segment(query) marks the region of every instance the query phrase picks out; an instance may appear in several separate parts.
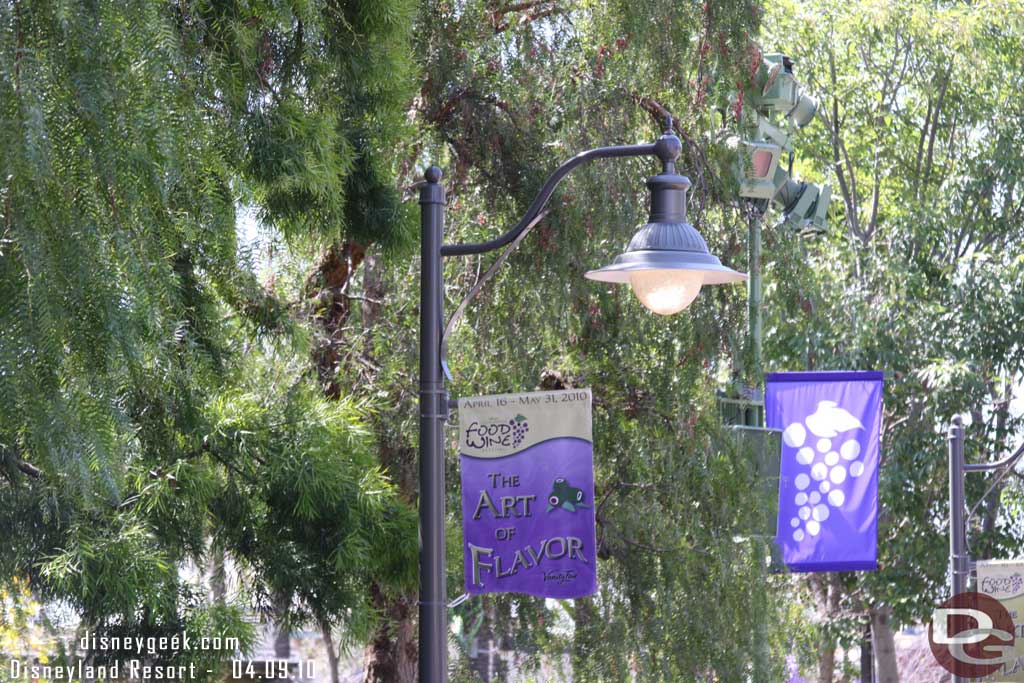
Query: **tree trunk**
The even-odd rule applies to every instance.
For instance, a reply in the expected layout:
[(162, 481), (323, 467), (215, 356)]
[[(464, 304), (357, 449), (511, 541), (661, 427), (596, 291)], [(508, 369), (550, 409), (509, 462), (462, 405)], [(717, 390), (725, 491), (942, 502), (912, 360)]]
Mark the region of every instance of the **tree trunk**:
[(830, 639), (821, 641), (819, 648), (818, 674), (818, 683), (833, 683), (835, 663), (835, 643)]
[[(369, 333), (379, 317), (384, 290), (382, 269), (377, 257), (371, 254), (367, 260), (366, 250), (362, 245), (350, 241), (334, 244), (324, 253), (307, 279), (305, 288), (307, 297), (314, 302), (314, 322), (320, 327), (321, 339), (312, 354), (324, 395), (330, 399), (338, 399), (342, 392), (337, 380), (338, 367), (345, 359), (343, 354), (352, 351), (351, 340), (345, 338), (344, 329), (353, 309), (352, 300), (362, 298), (361, 312), (364, 332)], [(371, 589), (371, 601), (383, 618), (373, 635), (366, 652), (366, 683), (415, 683), (417, 668), (416, 615), (416, 596), (389, 597), (375, 584)], [(381, 461), (407, 501), (415, 501), (417, 479), (402, 476), (403, 470), (414, 468), (415, 452), (410, 449), (394, 449), (397, 462), (390, 462), (388, 444), (381, 443)], [(366, 259), (362, 297), (353, 297), (352, 278)], [(361, 350), (368, 356), (372, 353), (372, 343), (368, 341)], [(329, 635), (322, 624), (322, 632)]]
[(286, 619), (290, 600), (290, 596), (278, 593), (274, 598), (274, 621), (275, 635), (274, 646), (275, 658), (286, 660), (291, 658), (290, 630)]
[(570, 647), (571, 667), (573, 680), (586, 681), (597, 679), (593, 674), (599, 667), (594, 664), (597, 654), (600, 650), (600, 643), (595, 642), (592, 625), (597, 619), (596, 611), (592, 598), (584, 598), (576, 601), (571, 613), (574, 624), (574, 636)]
[(417, 626), (414, 613), (416, 604), (415, 596), (405, 596), (395, 599), (383, 594), (375, 585), (372, 590), (374, 606), (383, 613), (383, 620), (374, 633), (367, 651), (366, 674), (365, 683), (416, 683), (418, 653), (416, 640)]
[(290, 642), (290, 631), (285, 627), (277, 625), (274, 646), (275, 658), (280, 659), (289, 659), (291, 655)]
[[(386, 596), (377, 585), (372, 587), (371, 596), (375, 607), (383, 617), (366, 650), (366, 683), (415, 683), (418, 663), (417, 622), (416, 595)], [(368, 367), (373, 368), (374, 328), (380, 317), (386, 293), (383, 262), (375, 250), (360, 254), (363, 264), (361, 315), (364, 344), (362, 351), (366, 360), (371, 361)], [(413, 506), (417, 496), (418, 480), (416, 451), (410, 445), (385, 434), (377, 434), (381, 463), (398, 488), (403, 499)], [(372, 368), (365, 380), (372, 381)]]
[(211, 596), (215, 604), (223, 606), (225, 604), (227, 591), (226, 584), (226, 577), (225, 556), (223, 551), (217, 548), (213, 548), (211, 543), (211, 555), (210, 582)]
[[(385, 270), (382, 260), (376, 250), (366, 251), (363, 267), (363, 299), (361, 303), (362, 325), (364, 330), (369, 330), (374, 327), (382, 312), (383, 302), (386, 292), (383, 278)], [(368, 345), (367, 356), (372, 352), (372, 345)]]
[(485, 604), (483, 622), (480, 629), (474, 637), (469, 652), (469, 665), (470, 669), (482, 683), (490, 683), (494, 682), (495, 656), (495, 641), (489, 611)]
[(892, 610), (887, 607), (870, 608), (872, 639), (872, 644), (876, 660), (876, 683), (899, 683), (899, 676), (894, 637), (890, 623)]
[[(810, 575), (808, 580), (811, 588), (817, 594), (821, 610), (821, 617), (827, 622), (839, 615), (840, 609), (840, 602), (842, 595), (842, 587), (838, 579), (838, 574), (832, 573)], [(836, 640), (824, 635), (819, 643), (818, 656), (818, 683), (833, 683), (835, 671)]]
[(339, 661), (340, 657), (332, 636), (331, 627), (329, 623), (321, 622), (320, 627), (323, 641), (328, 659), (330, 677), (331, 683), (340, 683)]
[(365, 247), (353, 242), (332, 245), (321, 257), (314, 271), (308, 276), (305, 286), (307, 297), (314, 301), (315, 309), (315, 321), (321, 327), (322, 337), (313, 352), (313, 361), (316, 366), (324, 395), (330, 399), (338, 399), (342, 393), (337, 381), (337, 372), (345, 345), (343, 330), (352, 310), (349, 289), (353, 276), (365, 257)]
[(504, 683), (508, 680), (509, 670), (508, 662), (501, 656), (502, 647), (501, 636), (495, 632), (494, 625), (497, 621), (498, 616), (494, 601), (485, 597), (482, 601), (483, 617), (481, 627), (473, 637), (474, 645), (470, 648), (469, 665), (470, 669), (482, 683)]
[[(1009, 416), (1009, 406), (1012, 399), (1012, 384), (1007, 382), (1002, 392), (998, 391), (990, 381), (992, 399), (995, 415), (994, 433), (995, 445), (993, 459), (999, 459), (1007, 455), (1007, 423)], [(982, 519), (982, 534), (986, 536), (991, 535), (995, 530), (1001, 507), (1001, 493), (1006, 483), (1005, 479), (993, 487), (985, 501)], [(983, 425), (984, 421), (977, 421), (976, 424)], [(984, 417), (979, 414), (976, 420)]]

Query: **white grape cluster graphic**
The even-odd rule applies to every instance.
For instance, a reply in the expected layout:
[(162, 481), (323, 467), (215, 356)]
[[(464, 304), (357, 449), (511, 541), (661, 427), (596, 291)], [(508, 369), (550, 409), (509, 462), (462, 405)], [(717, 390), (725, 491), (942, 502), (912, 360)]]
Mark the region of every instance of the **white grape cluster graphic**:
[(847, 499), (843, 487), (848, 478), (859, 478), (865, 471), (859, 442), (853, 437), (843, 440), (841, 435), (852, 430), (865, 428), (858, 419), (832, 401), (820, 401), (815, 412), (802, 422), (795, 422), (787, 426), (783, 432), (783, 440), (787, 446), (796, 449), (796, 462), (808, 468), (808, 472), (800, 472), (793, 481), (798, 491), (794, 501), (798, 508), (797, 515), (790, 520), (793, 539), (798, 542), (820, 535), (822, 525), (830, 518), (831, 508), (841, 509)]

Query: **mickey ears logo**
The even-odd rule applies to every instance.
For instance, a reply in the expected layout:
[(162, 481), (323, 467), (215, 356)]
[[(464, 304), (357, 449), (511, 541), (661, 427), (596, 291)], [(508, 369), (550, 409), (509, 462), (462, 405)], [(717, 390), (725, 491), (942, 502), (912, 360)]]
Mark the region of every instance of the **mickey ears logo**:
[(934, 611), (932, 622), (929, 626), (929, 643), (934, 656), (943, 668), (957, 676), (968, 678), (979, 678), (999, 672), (1007, 662), (1012, 660), (1015, 628), (1012, 617), (1003, 605), (992, 597), (977, 592), (967, 592), (956, 595)]

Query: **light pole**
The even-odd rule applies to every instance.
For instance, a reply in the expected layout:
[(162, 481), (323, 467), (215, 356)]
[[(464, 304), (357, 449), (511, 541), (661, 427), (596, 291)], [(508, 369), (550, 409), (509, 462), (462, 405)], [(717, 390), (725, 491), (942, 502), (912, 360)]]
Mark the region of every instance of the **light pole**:
[(666, 315), (681, 311), (695, 299), (703, 285), (739, 282), (748, 277), (723, 265), (708, 250), (705, 240), (686, 219), (686, 193), (691, 181), (676, 172), (675, 164), (683, 146), (672, 130), (670, 117), (665, 132), (655, 143), (595, 148), (571, 158), (551, 174), (519, 223), (500, 237), (478, 244), (443, 245), (445, 191), (441, 185), (442, 171), (434, 165), (426, 170), (420, 190), (421, 220), (421, 257), (419, 434), (420, 518), (419, 683), (444, 683), (447, 679), (447, 621), (445, 549), (445, 500), (443, 431), (449, 405), (441, 368), (441, 347), (443, 323), (443, 257), (486, 253), (513, 242), (538, 216), (561, 180), (573, 169), (598, 158), (655, 156), (662, 162), (662, 172), (646, 181), (652, 196), (649, 222), (638, 229), (626, 250), (609, 265), (586, 273), (587, 279), (630, 284), (643, 305), (655, 313)]
[[(988, 472), (1002, 469), (1001, 473), (996, 477), (980, 499), (985, 500), (997, 484), (1012, 471), (1014, 466), (1024, 455), (1024, 445), (1020, 446), (1014, 453), (996, 462), (990, 463), (965, 463), (964, 450), (965, 432), (961, 415), (955, 415), (952, 419), (947, 434), (948, 444), (950, 507), (950, 598), (967, 591), (968, 580), (974, 564), (967, 551), (967, 525), (970, 517), (980, 502), (965, 516), (966, 500), (964, 489), (965, 477), (968, 472)], [(953, 675), (953, 683), (960, 683), (966, 679)]]

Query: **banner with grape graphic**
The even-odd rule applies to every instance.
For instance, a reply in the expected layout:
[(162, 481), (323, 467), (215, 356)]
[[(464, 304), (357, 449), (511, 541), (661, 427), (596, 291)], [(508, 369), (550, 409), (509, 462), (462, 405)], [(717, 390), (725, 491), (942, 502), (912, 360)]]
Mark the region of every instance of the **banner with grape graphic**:
[(785, 565), (798, 572), (872, 570), (877, 568), (878, 466), (880, 453), (879, 433), (881, 418), (883, 373), (874, 371), (812, 372), (774, 373), (766, 375), (766, 426), (782, 430), (782, 444), (777, 541), (781, 546)]
[(461, 468), (465, 587), (466, 593), (515, 592), (551, 598), (576, 598), (596, 593), (596, 556), (591, 399), (589, 388), (558, 391), (486, 396), (459, 399), (459, 447)]

